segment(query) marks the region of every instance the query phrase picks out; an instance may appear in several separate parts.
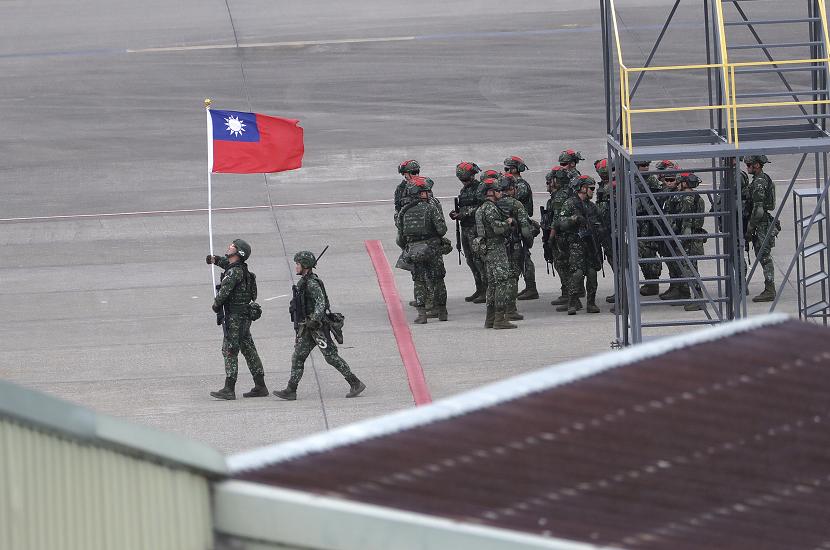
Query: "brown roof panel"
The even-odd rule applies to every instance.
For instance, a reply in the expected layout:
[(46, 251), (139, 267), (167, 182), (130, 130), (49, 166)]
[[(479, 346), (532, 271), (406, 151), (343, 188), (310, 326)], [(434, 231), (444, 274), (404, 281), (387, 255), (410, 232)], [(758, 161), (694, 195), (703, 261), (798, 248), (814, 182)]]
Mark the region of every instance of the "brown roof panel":
[[(709, 337), (685, 347), (645, 344), (663, 352), (641, 353), (633, 349), (602, 356), (592, 374), (451, 415), (369, 437), (242, 470), (236, 478), (485, 525), (596, 544), (627, 548), (662, 549), (741, 548), (760, 550), (830, 547), (830, 488), (830, 349), (828, 328), (780, 319), (718, 336), (718, 328), (708, 330)], [(628, 353), (644, 355), (636, 361), (620, 360)]]

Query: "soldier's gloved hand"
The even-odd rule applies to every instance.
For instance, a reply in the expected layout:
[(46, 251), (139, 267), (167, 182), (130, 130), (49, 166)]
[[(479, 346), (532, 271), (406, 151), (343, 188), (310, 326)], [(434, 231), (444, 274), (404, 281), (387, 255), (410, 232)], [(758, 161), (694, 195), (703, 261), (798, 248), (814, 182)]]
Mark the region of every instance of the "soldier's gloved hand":
[(206, 263), (209, 264), (216, 264), (218, 259), (218, 256), (212, 255), (207, 255), (206, 258)]
[(459, 217), (457, 211), (454, 210), (449, 213), (449, 217), (454, 220), (455, 220)]
[(587, 225), (586, 220), (583, 216), (575, 215), (572, 219), (580, 226), (585, 226)]
[(322, 324), (319, 320), (311, 319), (307, 319), (305, 322), (305, 326), (310, 330), (316, 330), (320, 328), (321, 328)]
[(214, 312), (215, 313), (219, 313), (221, 308), (222, 307), (214, 302), (211, 307)]

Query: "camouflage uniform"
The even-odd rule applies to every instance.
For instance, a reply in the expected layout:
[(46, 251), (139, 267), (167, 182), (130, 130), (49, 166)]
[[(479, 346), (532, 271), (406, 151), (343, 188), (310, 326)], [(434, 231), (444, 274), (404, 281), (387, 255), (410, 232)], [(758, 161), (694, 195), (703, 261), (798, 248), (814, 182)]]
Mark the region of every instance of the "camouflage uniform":
[[(405, 248), (405, 254), (410, 255), (413, 266), (412, 274), (415, 285), (415, 300), (417, 304), (419, 315), (415, 322), (422, 324), (426, 322), (426, 310), (436, 309), (440, 320), (446, 320), (446, 309), (447, 293), (444, 279), (446, 272), (441, 251), (441, 238), (447, 233), (447, 227), (443, 216), (431, 200), (424, 201), (420, 199), (416, 202), (412, 202), (401, 210), (398, 217), (398, 245)], [(411, 257), (416, 249), (421, 249), (424, 253)]]
[[(659, 241), (638, 241), (638, 248), (640, 259), (657, 258), (660, 246)], [(660, 235), (657, 226), (658, 220), (647, 219), (638, 221), (638, 227), (637, 231), (638, 237), (651, 237)], [(658, 262), (640, 264), (644, 279), (659, 279), (662, 272), (662, 265)], [(638, 199), (636, 211), (637, 215), (657, 215), (657, 210), (649, 197), (645, 196)], [(644, 179), (650, 190), (654, 193), (661, 192), (663, 187), (655, 175), (651, 175)], [(640, 290), (641, 295), (653, 295), (659, 292), (659, 283), (645, 283)]]
[[(521, 202), (528, 217), (533, 217), (534, 209), (532, 190), (528, 182), (520, 176), (516, 176), (515, 181), (516, 190), (515, 199)], [(522, 273), (527, 289), (523, 294), (533, 292), (538, 298), (538, 292), (536, 292), (535, 266), (531, 258), (531, 254), (530, 247), (527, 248), (525, 257), (524, 266)], [(533, 240), (528, 241), (532, 247)]]
[(560, 277), (561, 293), (559, 299), (552, 301), (552, 305), (563, 305), (567, 306), (569, 291), (570, 268), (568, 260), (569, 256), (567, 242), (557, 229), (561, 220), (561, 213), (566, 201), (573, 196), (573, 191), (568, 173), (559, 178), (560, 188), (555, 191), (548, 203), (547, 209), (551, 212), (552, 227), (554, 228), (553, 240), (551, 248), (555, 270)]
[(516, 225), (511, 228), (505, 239), (508, 255), (509, 269), (509, 296), (504, 315), (511, 320), (520, 320), (524, 317), (517, 313), (516, 300), (519, 295), (518, 288), (518, 280), (523, 272), (522, 257), (527, 261), (526, 243), (533, 239), (533, 229), (527, 213), (523, 205), (518, 199), (504, 195), (496, 204), (502, 211), (506, 218), (510, 217), (516, 220)]
[[(674, 230), (677, 235), (686, 235), (701, 234), (701, 239), (691, 239), (680, 241), (687, 256), (699, 256), (704, 254), (704, 247), (706, 231), (703, 229), (704, 221), (703, 217), (690, 217), (688, 218), (675, 218), (674, 225)], [(680, 190), (675, 200), (678, 214), (696, 214), (705, 212), (705, 204), (701, 195)], [(680, 264), (681, 276), (694, 277), (698, 270), (698, 260), (682, 260)], [(681, 283), (681, 298), (689, 298), (691, 294), (687, 283)], [(701, 306), (697, 303), (684, 306), (687, 311), (700, 310)], [(701, 293), (700, 287), (697, 283), (693, 283), (698, 297)]]
[(352, 388), (360, 382), (352, 372), (348, 364), (339, 356), (337, 347), (327, 330), (323, 330), (328, 320), (326, 313), (329, 308), (329, 301), (323, 283), (316, 274), (310, 272), (299, 279), (297, 286), (298, 291), (304, 294), (304, 322), (301, 324), (295, 339), (294, 349), (291, 360), (291, 371), (287, 389), (295, 393), (304, 372), (304, 363), (311, 351), (318, 346), (315, 336), (325, 342), (325, 347), (319, 347), (326, 362), (332, 366), (343, 375)]
[(256, 278), (248, 269), (244, 261), (231, 264), (227, 258), (217, 256), (214, 263), (224, 270), (220, 287), (214, 302), (217, 306), (222, 306), (225, 312), (223, 324), (224, 335), (222, 348), (226, 377), (235, 381), (238, 374), (238, 353), (242, 352), (252, 376), (256, 377), (264, 374), (263, 367), (250, 332), (251, 321), (249, 303), (256, 300), (257, 294)]
[[(771, 256), (771, 251), (775, 244), (775, 239), (780, 229), (780, 225), (773, 222), (773, 218), (770, 213), (775, 207), (775, 187), (770, 177), (765, 173), (754, 174), (743, 197), (743, 212), (746, 222), (746, 230), (745, 241), (752, 244), (753, 250), (763, 270), (765, 289), (761, 294), (753, 298), (753, 301), (773, 301), (776, 291), (774, 284), (774, 266)], [(763, 240), (771, 229), (770, 237), (762, 248)]]
[(574, 314), (578, 308), (579, 298), (587, 293), (588, 304), (596, 308), (595, 298), (598, 285), (597, 274), (601, 266), (600, 255), (601, 251), (593, 250), (593, 244), (589, 238), (588, 227), (595, 229), (600, 225), (598, 209), (589, 199), (582, 200), (578, 195), (574, 195), (566, 201), (561, 213), (559, 225), (568, 248), (568, 260), (570, 269), (569, 300), (568, 314)]
[(461, 227), (461, 243), (467, 264), (473, 275), (476, 289), (476, 293), (471, 296), (468, 301), (474, 301), (480, 295), (485, 297), (487, 283), (484, 263), (483, 259), (473, 252), (471, 245), (476, 236), (475, 212), (484, 200), (480, 188), (480, 183), (473, 178), (465, 182), (458, 196), (459, 209), (457, 218)]
[[(504, 316), (510, 297), (510, 269), (505, 240), (510, 228), (507, 222), (507, 218), (494, 202), (487, 200), (479, 208), (476, 213), (477, 237), (483, 250), (488, 283), (487, 292), (487, 320), (485, 325), (494, 328), (512, 328), (516, 326), (504, 321)], [(496, 318), (500, 321), (499, 325), (506, 325), (497, 327)]]
[[(689, 292), (688, 285), (682, 283), (670, 282), (668, 290), (660, 295), (660, 299), (669, 300), (689, 297)], [(681, 199), (683, 196), (678, 190), (673, 194), (667, 197), (662, 201), (664, 213), (668, 215), (681, 214)], [(681, 255), (673, 238), (665, 241), (660, 241), (658, 251), (661, 257), (676, 257)], [(666, 260), (665, 262), (671, 279), (681, 278), (685, 276), (682, 268), (683, 262), (675, 260)], [(677, 235), (681, 234), (673, 227)], [(685, 250), (685, 243), (681, 242)], [(670, 191), (667, 187), (664, 191)], [(676, 221), (679, 218), (672, 218)], [(677, 225), (674, 221), (673, 226)]]

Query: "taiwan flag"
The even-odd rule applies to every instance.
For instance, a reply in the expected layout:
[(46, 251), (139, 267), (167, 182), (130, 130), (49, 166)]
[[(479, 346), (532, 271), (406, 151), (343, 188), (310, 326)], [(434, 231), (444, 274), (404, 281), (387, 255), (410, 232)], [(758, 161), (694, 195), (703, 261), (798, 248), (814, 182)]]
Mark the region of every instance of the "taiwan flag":
[(303, 130), (298, 124), (299, 120), (282, 118), (253, 113), (207, 109), (208, 149), (208, 163), (212, 173), (272, 173), (301, 168), (304, 151)]

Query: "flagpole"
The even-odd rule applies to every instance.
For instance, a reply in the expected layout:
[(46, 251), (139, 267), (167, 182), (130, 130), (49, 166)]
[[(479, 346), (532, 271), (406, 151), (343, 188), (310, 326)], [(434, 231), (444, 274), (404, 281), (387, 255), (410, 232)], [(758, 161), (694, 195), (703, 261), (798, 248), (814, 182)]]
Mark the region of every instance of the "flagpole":
[[(213, 160), (213, 152), (212, 121), (210, 111), (212, 100), (208, 98), (204, 100), (206, 116), (208, 163), (207, 169), (208, 197), (208, 215), (209, 237), (209, 245), (210, 255), (214, 256), (213, 241), (212, 216), (212, 195), (211, 176)], [(210, 268), (212, 280), (213, 297), (217, 295), (216, 287), (216, 279), (215, 270), (211, 264)]]

